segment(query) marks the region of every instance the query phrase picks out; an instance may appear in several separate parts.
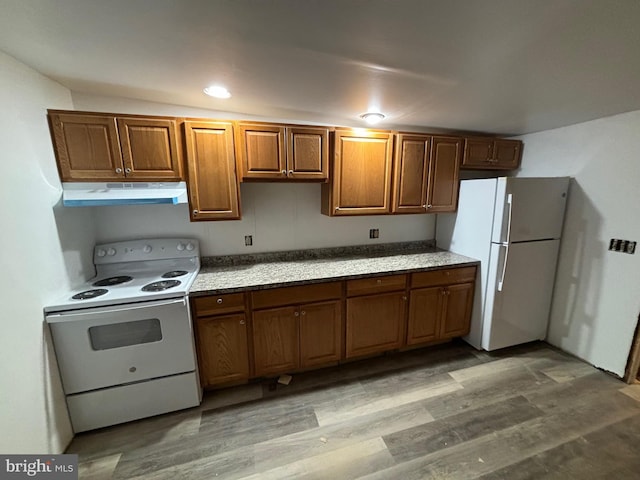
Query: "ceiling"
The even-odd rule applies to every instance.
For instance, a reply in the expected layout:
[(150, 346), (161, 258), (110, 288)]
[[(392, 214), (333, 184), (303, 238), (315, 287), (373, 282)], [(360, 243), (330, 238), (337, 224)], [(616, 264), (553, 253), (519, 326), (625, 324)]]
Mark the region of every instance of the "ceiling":
[[(378, 109), (388, 116), (380, 128), (413, 129), (427, 127), (506, 134), (521, 134), (554, 128), (640, 108), (640, 1), (634, 0), (112, 0), (0, 0), (0, 49), (76, 92), (130, 98), (228, 112), (241, 116), (361, 127), (360, 113)], [(233, 96), (225, 101), (205, 96), (202, 89), (213, 82), (227, 86)]]

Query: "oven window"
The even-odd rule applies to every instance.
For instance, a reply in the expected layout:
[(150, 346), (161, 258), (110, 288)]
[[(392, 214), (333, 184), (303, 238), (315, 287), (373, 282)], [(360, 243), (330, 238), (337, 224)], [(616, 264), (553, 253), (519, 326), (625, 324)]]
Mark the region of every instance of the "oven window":
[(157, 342), (162, 340), (162, 331), (159, 319), (146, 319), (142, 320), (90, 327), (89, 330), (89, 336), (93, 350), (105, 350), (134, 345)]

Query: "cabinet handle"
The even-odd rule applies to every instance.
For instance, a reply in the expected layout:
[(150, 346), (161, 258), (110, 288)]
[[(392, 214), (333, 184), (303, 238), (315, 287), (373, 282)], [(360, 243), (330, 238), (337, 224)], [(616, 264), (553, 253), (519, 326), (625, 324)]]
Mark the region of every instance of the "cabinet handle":
[(302, 316), (306, 315), (306, 311), (301, 311), (301, 315), (304, 315)]
[(217, 304), (221, 304), (223, 303), (223, 299), (222, 298), (218, 298), (217, 300)]
[(295, 313), (294, 311), (294, 316), (297, 316), (295, 317), (299, 316), (299, 312), (297, 310)]
[(122, 172), (122, 168), (119, 167), (115, 169), (115, 172), (119, 174), (123, 173)]
[(287, 174), (286, 170), (283, 170), (281, 171), (282, 175), (286, 175)]
[(240, 325), (245, 325), (245, 320), (244, 319), (239, 321)]
[(292, 176), (294, 172), (293, 170), (289, 170), (288, 173), (289, 176)]

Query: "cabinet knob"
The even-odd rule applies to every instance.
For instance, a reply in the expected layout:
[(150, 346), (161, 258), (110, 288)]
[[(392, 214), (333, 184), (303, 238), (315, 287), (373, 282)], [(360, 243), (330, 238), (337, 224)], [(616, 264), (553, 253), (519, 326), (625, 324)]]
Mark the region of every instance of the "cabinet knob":
[(421, 208), (425, 208), (426, 209), (427, 208), (427, 204), (425, 204), (421, 206), (423, 207)]
[(131, 168), (126, 168), (125, 171), (125, 173), (129, 174), (130, 172), (131, 174)]
[(222, 298), (218, 298), (217, 300), (217, 304), (221, 304), (223, 303), (223, 299)]
[(432, 204), (428, 204), (427, 207), (428, 209), (432, 208)]
[(295, 317), (299, 316), (299, 312), (297, 310), (295, 313), (294, 311), (294, 316), (297, 316)]
[(197, 209), (194, 209), (192, 213), (193, 213), (194, 217), (195, 216), (199, 213)]
[(402, 300), (406, 301), (407, 300), (407, 296), (402, 296)]
[(115, 172), (119, 174), (122, 173), (122, 168), (119, 168), (119, 167), (115, 169)]
[(241, 325), (245, 325), (245, 320), (243, 319), (241, 320), (240, 320), (239, 324)]
[(286, 170), (282, 170), (281, 173), (282, 175), (286, 175), (287, 174)]
[(301, 315), (304, 315), (302, 316), (306, 315), (306, 311), (301, 311)]
[(289, 176), (293, 175), (294, 171), (293, 170), (289, 170), (288, 173)]

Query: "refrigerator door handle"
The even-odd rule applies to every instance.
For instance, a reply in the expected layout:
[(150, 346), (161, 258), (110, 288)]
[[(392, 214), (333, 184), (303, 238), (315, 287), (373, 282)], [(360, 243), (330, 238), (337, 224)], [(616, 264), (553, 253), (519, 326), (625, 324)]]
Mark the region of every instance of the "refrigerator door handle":
[(510, 244), (506, 243), (501, 245), (501, 247), (505, 247), (505, 253), (503, 263), (502, 271), (500, 280), (498, 282), (497, 289), (500, 293), (503, 289), (503, 285), (505, 277), (507, 265), (509, 250), (509, 245)]
[(513, 194), (508, 194), (506, 200), (509, 207), (508, 220), (507, 228), (506, 243), (508, 244), (512, 241), (510, 240), (511, 234), (512, 216), (512, 212)]

